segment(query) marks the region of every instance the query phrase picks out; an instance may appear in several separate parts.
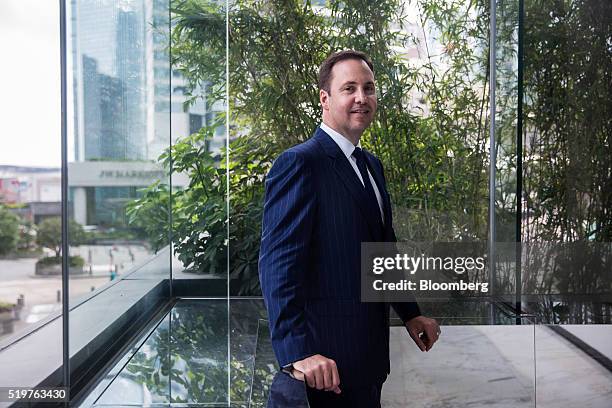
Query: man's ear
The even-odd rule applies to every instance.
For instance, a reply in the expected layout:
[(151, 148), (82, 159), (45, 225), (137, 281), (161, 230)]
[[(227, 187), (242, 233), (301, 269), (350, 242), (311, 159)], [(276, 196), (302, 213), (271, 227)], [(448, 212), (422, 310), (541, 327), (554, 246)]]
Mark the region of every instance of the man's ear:
[(329, 97), (328, 93), (324, 90), (320, 90), (320, 103), (324, 111), (325, 110), (329, 110)]

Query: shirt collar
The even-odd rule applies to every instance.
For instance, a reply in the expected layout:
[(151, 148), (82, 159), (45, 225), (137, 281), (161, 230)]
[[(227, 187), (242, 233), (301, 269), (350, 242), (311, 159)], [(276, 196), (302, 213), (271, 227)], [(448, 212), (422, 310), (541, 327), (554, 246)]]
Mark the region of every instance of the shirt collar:
[[(322, 122), (319, 127), (332, 138), (342, 151), (348, 160), (355, 150), (355, 146), (348, 139), (338, 132), (333, 129)], [(361, 148), (360, 141), (357, 146)]]

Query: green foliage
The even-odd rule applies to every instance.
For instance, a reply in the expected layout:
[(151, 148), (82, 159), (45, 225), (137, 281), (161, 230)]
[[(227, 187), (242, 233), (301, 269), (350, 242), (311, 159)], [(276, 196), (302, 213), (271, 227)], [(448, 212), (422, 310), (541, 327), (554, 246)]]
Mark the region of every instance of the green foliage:
[(10, 303), (0, 301), (0, 313), (4, 312), (8, 312), (12, 311), (15, 305)]
[[(227, 329), (228, 325), (227, 306), (221, 302), (212, 302), (204, 310), (196, 304), (181, 305), (173, 308), (169, 316), (152, 334), (147, 341), (147, 352), (139, 351), (126, 366), (126, 370), (135, 382), (146, 385), (152, 396), (153, 402), (181, 402), (193, 404), (222, 404), (227, 401), (228, 383), (228, 367), (231, 375), (231, 399), (235, 402), (248, 401), (250, 385), (246, 380), (252, 377), (252, 368), (250, 358), (254, 352), (253, 326), (257, 326), (257, 318), (247, 319), (243, 316), (231, 315), (232, 339), (232, 351), (228, 357)], [(172, 395), (167, 394), (172, 383)], [(265, 312), (259, 308), (261, 317)]]
[(85, 234), (85, 238), (82, 244), (93, 245), (100, 243), (102, 244), (115, 241), (123, 241), (128, 240), (141, 241), (149, 238), (144, 230), (144, 227), (134, 228), (119, 228), (111, 227), (111, 228), (92, 231), (87, 231)]
[[(417, 39), (395, 28), (406, 18), (399, 0), (386, 0), (375, 4), (362, 1), (330, 2), (328, 15), (309, 3), (249, 0), (231, 3), (229, 34), (229, 90), (233, 140), (230, 147), (229, 162), (218, 162), (208, 151), (206, 142), (221, 121), (181, 139), (159, 157), (166, 169), (186, 174), (191, 181), (187, 188), (170, 193), (166, 185), (157, 183), (143, 190), (143, 197), (127, 205), (130, 224), (144, 229), (156, 250), (168, 243), (168, 219), (172, 218), (172, 239), (176, 253), (189, 270), (202, 273), (225, 273), (229, 255), (230, 277), (239, 282), (231, 290), (239, 294), (258, 294), (257, 264), (263, 195), (263, 181), (273, 159), (284, 149), (309, 138), (320, 121), (317, 81), (318, 65), (334, 50), (351, 48), (363, 50), (373, 57), (379, 92), (379, 117), (364, 136), (363, 142), (380, 157), (386, 165), (389, 188), (396, 206), (396, 228), (401, 238), (412, 239), (477, 239), (486, 236), (486, 155), (485, 92), (476, 92), (487, 87), (486, 60), (482, 59), (488, 21), (470, 8), (475, 7), (456, 0), (443, 7), (434, 1), (420, 0), (422, 25), (430, 21), (448, 45), (449, 67), (442, 73), (430, 55), (424, 67), (410, 67), (396, 50), (408, 47)], [(223, 100), (225, 89), (225, 11), (222, 5), (204, 0), (182, 0), (173, 2), (172, 63), (188, 80), (191, 102), (202, 97), (208, 107)], [(413, 90), (420, 92), (432, 113), (424, 116), (410, 104)], [(479, 38), (480, 50), (467, 40)], [(228, 229), (227, 199), (230, 208)]]
[(244, 295), (260, 294), (257, 264), (258, 262), (264, 194), (264, 179), (277, 152), (273, 147), (248, 138), (238, 138), (230, 144), (231, 157), (229, 174), (230, 200), (230, 278), (238, 282), (230, 288), (233, 294)]
[[(161, 157), (169, 170), (185, 172), (192, 181), (187, 189), (172, 193), (172, 224), (174, 248), (188, 268), (200, 272), (224, 273), (229, 255), (231, 277), (238, 279), (238, 293), (257, 293), (256, 265), (264, 178), (272, 159), (287, 147), (308, 139), (320, 121), (317, 81), (318, 66), (330, 52), (347, 48), (363, 50), (373, 58), (379, 98), (378, 116), (361, 141), (383, 161), (394, 208), (396, 232), (401, 240), (487, 240), (488, 223), (489, 2), (484, 0), (412, 0), (407, 3), (418, 11), (410, 15), (406, 3), (398, 0), (367, 1), (357, 0), (327, 2), (325, 11), (309, 2), (245, 0), (230, 3), (229, 36), (226, 40), (226, 11), (223, 4), (205, 0), (182, 0), (173, 2), (172, 63), (187, 79), (192, 102), (201, 97), (209, 108), (224, 100), (227, 79), (231, 117), (229, 161), (217, 163), (204, 146), (212, 127), (181, 140)], [(527, 239), (583, 239), (610, 240), (611, 223), (609, 102), (610, 64), (605, 37), (610, 27), (597, 16), (609, 15), (609, 4), (604, 1), (541, 1), (526, 2), (525, 83), (525, 197), (528, 207), (524, 221)], [(516, 63), (518, 10), (514, 2), (503, 2), (497, 9), (497, 94), (496, 141), (498, 239), (514, 240), (516, 194), (517, 74)], [(170, 197), (167, 187), (158, 184), (151, 186), (132, 208), (132, 221), (146, 230), (158, 248), (168, 242), (166, 226)], [(413, 63), (404, 53), (419, 53), (418, 63)], [(226, 61), (231, 75), (225, 78)], [(230, 208), (228, 229), (227, 199)]]
[[(379, 97), (379, 112), (375, 121), (362, 138), (363, 144), (379, 156), (386, 167), (389, 189), (398, 215), (396, 229), (402, 239), (482, 239), (486, 237), (487, 181), (487, 163), (485, 145), (487, 137), (485, 92), (487, 85), (486, 46), (488, 34), (483, 2), (468, 4), (463, 1), (439, 2), (422, 0), (413, 2), (421, 12), (419, 24), (424, 27), (421, 39), (400, 30), (407, 17), (403, 2), (387, 0), (374, 3), (366, 1), (330, 1), (328, 15), (307, 4), (302, 7), (295, 2), (271, 2), (251, 1), (237, 2), (230, 12), (230, 106), (234, 123), (244, 129), (246, 139), (265, 139), (277, 153), (308, 138), (320, 121), (317, 81), (318, 66), (331, 51), (348, 48), (363, 50), (373, 58)], [(418, 67), (411, 66), (397, 50), (408, 49), (416, 42), (426, 51), (425, 65)], [(435, 60), (425, 45), (429, 31), (436, 32), (447, 47), (447, 52)], [(413, 106), (415, 94), (420, 94), (430, 112), (425, 114), (420, 106)]]
[[(63, 258), (54, 256), (52, 257), (44, 257), (38, 260), (37, 263), (43, 265), (56, 265), (61, 264)], [(83, 267), (85, 262), (83, 258), (79, 256), (70, 256), (69, 261), (69, 266), (74, 267)]]
[(317, 85), (317, 72), (319, 64), (331, 50), (330, 31), (325, 18), (307, 3), (303, 5), (297, 2), (285, 1), (242, 1), (234, 3), (230, 11), (229, 65), (231, 74), (229, 78), (230, 94), (230, 108), (234, 125), (248, 133), (244, 135), (250, 139), (265, 140), (278, 152), (309, 138), (320, 120), (319, 100)]
[[(215, 126), (202, 127), (197, 133), (182, 139), (164, 151), (159, 159), (167, 170), (172, 166), (174, 172), (183, 173), (189, 177), (189, 185), (184, 189), (179, 189), (172, 192), (172, 234), (175, 252), (188, 270), (203, 273), (221, 273), (226, 269), (227, 249), (227, 216), (225, 168), (219, 168), (215, 159), (208, 150), (206, 142), (213, 134)], [(155, 250), (167, 245), (169, 236), (168, 226), (170, 193), (166, 184), (157, 183), (143, 190), (142, 197), (128, 204), (127, 209), (130, 224), (144, 228)]]
[(19, 217), (11, 212), (2, 205), (0, 205), (0, 255), (5, 255), (10, 253), (17, 249), (17, 245), (19, 241)]
[[(174, 191), (172, 195), (172, 233), (174, 250), (189, 272), (223, 274), (227, 269), (228, 246), (227, 203), (228, 169), (225, 162), (220, 162), (208, 151), (206, 141), (210, 139), (219, 122), (203, 127), (196, 133), (182, 139), (169, 148), (159, 158), (166, 169), (172, 164), (173, 171), (188, 175), (190, 182), (186, 188)], [(247, 139), (239, 138), (231, 145), (233, 159), (229, 168), (229, 196), (232, 220), (229, 227), (230, 249), (230, 277), (242, 283), (236, 290), (238, 294), (254, 293), (258, 292), (257, 266), (263, 193), (262, 184), (264, 176), (271, 164), (271, 153), (266, 153), (265, 146), (250, 143)], [(167, 228), (169, 195), (167, 186), (158, 183), (144, 189), (142, 197), (128, 204), (127, 213), (131, 224), (144, 228), (156, 250), (167, 244), (168, 234)]]
[[(421, 240), (472, 240), (486, 238), (487, 181), (487, 160), (484, 147), (487, 139), (486, 108), (485, 98), (488, 81), (486, 61), (488, 20), (484, 2), (449, 1), (445, 2), (419, 0), (410, 3), (418, 10), (417, 26), (422, 30), (417, 37), (391, 29), (393, 23), (401, 25), (408, 19), (403, 2), (385, 1), (382, 7), (367, 7), (363, 1), (347, 2), (345, 8), (332, 12), (332, 16), (346, 23), (340, 48), (355, 48), (364, 50), (372, 56), (379, 90), (379, 108), (377, 118), (361, 139), (384, 163), (390, 191), (395, 208), (396, 230), (400, 239)], [(415, 44), (421, 48), (423, 65), (413, 66), (395, 50), (414, 48)], [(429, 48), (434, 36), (445, 48), (440, 55)]]
[(612, 2), (605, 0), (577, 0), (565, 1), (539, 0), (526, 2), (525, 19), (525, 70), (524, 136), (526, 147), (525, 155), (524, 192), (528, 216), (524, 220), (524, 229), (528, 240), (541, 241), (570, 241), (587, 240), (603, 242), (612, 242), (612, 122), (612, 59), (610, 55), (610, 34), (612, 30)]
[[(612, 3), (606, 0), (525, 1), (524, 83), (525, 91), (523, 108), (524, 178), (523, 198), (525, 207), (523, 221), (524, 240), (532, 242), (566, 242), (571, 251), (557, 253), (547, 257), (529, 257), (526, 269), (533, 271), (523, 289), (528, 293), (559, 293), (598, 294), (611, 292), (610, 269), (610, 243), (612, 239), (612, 93), (612, 61), (610, 50)], [(549, 312), (551, 321), (563, 323), (606, 322), (605, 304), (550, 304), (542, 303), (540, 312)]]
[(173, 202), (172, 215), (172, 233), (175, 251), (188, 270), (204, 273), (222, 273), (226, 270), (227, 252), (227, 197), (226, 170), (217, 165), (212, 155), (207, 149), (205, 140), (213, 135), (215, 126), (209, 126), (201, 129), (196, 133), (177, 142), (160, 157), (167, 168), (172, 158), (173, 171), (186, 174), (190, 180), (189, 184), (185, 189), (174, 191), (172, 197)]
[[(44, 220), (39, 224), (36, 241), (40, 246), (48, 248), (55, 252), (55, 257), (58, 259), (61, 255), (62, 236), (61, 225), (61, 217), (52, 217)], [(85, 238), (85, 234), (82, 226), (73, 220), (69, 220), (68, 233), (70, 245), (79, 245)]]
[(169, 216), (170, 195), (167, 184), (158, 181), (140, 191), (141, 197), (135, 200), (128, 202), (125, 207), (128, 224), (133, 228), (137, 228), (144, 231), (147, 239), (152, 248), (152, 250), (156, 252), (169, 243), (169, 231), (168, 226), (170, 217)]
[(226, 39), (225, 2), (194, 0), (172, 0), (171, 5), (171, 12), (174, 17), (171, 38), (172, 51), (171, 56), (171, 62), (173, 69), (178, 71), (189, 80), (186, 85), (187, 93), (190, 97), (187, 103), (192, 103), (202, 97), (209, 108), (212, 104), (225, 98), (225, 77), (226, 67), (224, 63), (226, 51)]

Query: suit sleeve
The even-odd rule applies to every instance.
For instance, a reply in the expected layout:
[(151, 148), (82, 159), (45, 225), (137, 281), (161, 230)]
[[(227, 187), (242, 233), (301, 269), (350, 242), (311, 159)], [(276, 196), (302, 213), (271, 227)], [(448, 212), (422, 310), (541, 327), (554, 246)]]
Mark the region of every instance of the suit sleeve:
[[(391, 306), (404, 324), (413, 318), (421, 315), (420, 308), (415, 298), (410, 302), (391, 302)], [(393, 236), (394, 242), (398, 242), (394, 230), (393, 231)], [(411, 292), (408, 296), (412, 296)], [(397, 248), (396, 251), (397, 254)]]
[(268, 313), (272, 345), (280, 367), (316, 354), (309, 346), (304, 311), (305, 304), (304, 285), (307, 271), (308, 255), (311, 241), (316, 198), (312, 186), (310, 169), (303, 157), (294, 152), (285, 152), (275, 162), (266, 179), (259, 266), (259, 273), (262, 292)]
[[(415, 300), (411, 302), (390, 302), (391, 306), (402, 321), (405, 323), (413, 318), (422, 315), (418, 304)], [(383, 175), (383, 179), (386, 187), (386, 179), (384, 175), (384, 170), (381, 162), (377, 157), (376, 159), (380, 168), (381, 174)], [(397, 242), (397, 239), (392, 225), (391, 225), (393, 240), (393, 242)], [(388, 221), (392, 223), (392, 218)]]

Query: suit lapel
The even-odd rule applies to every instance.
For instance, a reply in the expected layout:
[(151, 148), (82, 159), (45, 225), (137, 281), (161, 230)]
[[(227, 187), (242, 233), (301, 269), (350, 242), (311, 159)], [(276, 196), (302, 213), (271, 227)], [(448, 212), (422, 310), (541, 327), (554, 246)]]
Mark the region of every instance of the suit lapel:
[[(369, 200), (365, 190), (358, 177), (342, 151), (329, 135), (319, 128), (318, 128), (315, 134), (315, 138), (319, 143), (323, 149), (332, 159), (332, 165), (339, 178), (355, 201), (367, 223), (374, 238), (378, 235), (376, 232), (380, 227), (378, 222), (370, 216), (371, 212), (368, 204)], [(380, 211), (376, 208), (377, 213)], [(378, 189), (383, 194), (382, 190)]]

